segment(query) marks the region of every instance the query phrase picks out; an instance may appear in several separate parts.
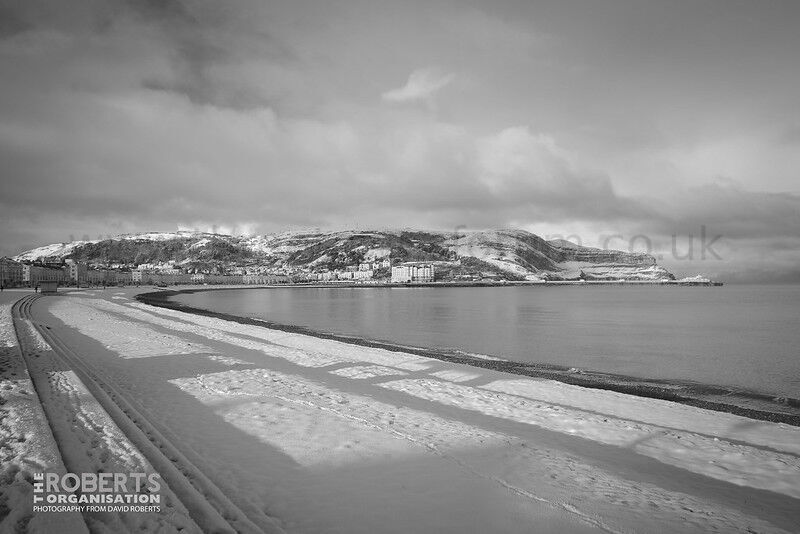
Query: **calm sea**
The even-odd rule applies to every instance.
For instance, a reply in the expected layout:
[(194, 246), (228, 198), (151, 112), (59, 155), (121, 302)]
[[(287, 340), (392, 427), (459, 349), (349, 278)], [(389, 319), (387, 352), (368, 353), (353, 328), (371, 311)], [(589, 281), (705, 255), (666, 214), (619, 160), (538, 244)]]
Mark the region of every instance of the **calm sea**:
[(709, 384), (738, 387), (781, 396), (800, 397), (800, 286), (728, 286), (721, 287), (607, 286), (384, 288), (289, 288), (210, 291), (179, 295), (176, 300), (186, 305), (241, 316), (258, 318), (286, 325), (299, 325), (318, 331), (357, 336), (368, 339), (418, 347), (455, 349), (512, 360), (553, 364), (645, 378), (688, 380)]

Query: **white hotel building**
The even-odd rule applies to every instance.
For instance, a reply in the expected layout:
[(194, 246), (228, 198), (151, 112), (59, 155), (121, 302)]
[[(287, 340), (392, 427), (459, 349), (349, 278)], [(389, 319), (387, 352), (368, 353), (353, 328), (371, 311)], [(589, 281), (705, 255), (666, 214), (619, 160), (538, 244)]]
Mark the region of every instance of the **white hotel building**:
[(422, 282), (434, 282), (434, 265), (429, 263), (414, 262), (416, 263), (406, 263), (392, 267), (391, 272), (391, 283), (397, 283)]

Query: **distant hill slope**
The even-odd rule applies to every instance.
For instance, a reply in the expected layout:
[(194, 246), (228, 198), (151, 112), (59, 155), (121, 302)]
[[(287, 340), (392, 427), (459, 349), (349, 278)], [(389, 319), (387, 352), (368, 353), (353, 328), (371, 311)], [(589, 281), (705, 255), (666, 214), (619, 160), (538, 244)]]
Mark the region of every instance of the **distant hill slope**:
[(55, 244), (31, 250), (15, 257), (20, 261), (35, 261), (45, 257), (70, 258), (96, 264), (126, 266), (172, 262), (181, 267), (199, 269), (255, 266), (286, 271), (314, 271), (341, 269), (367, 261), (390, 257), (393, 263), (409, 261), (441, 261), (442, 270), (457, 274), (462, 271), (487, 273), (511, 279), (538, 277), (548, 279), (601, 279), (656, 280), (674, 277), (649, 255), (584, 247), (562, 240), (547, 241), (536, 235), (522, 230), (490, 230), (453, 233), (432, 231), (346, 231), (313, 233), (289, 232), (250, 237), (190, 232), (133, 234), (102, 240)]

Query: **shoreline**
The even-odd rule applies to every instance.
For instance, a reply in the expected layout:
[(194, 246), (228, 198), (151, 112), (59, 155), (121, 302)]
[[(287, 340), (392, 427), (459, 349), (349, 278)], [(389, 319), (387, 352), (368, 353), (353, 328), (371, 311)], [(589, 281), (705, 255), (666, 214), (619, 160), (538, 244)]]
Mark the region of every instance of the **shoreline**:
[[(566, 384), (673, 402), (699, 408), (737, 415), (756, 420), (767, 421), (800, 427), (800, 399), (781, 397), (739, 388), (675, 380), (652, 379), (592, 371), (551, 364), (512, 361), (503, 359), (482, 357), (455, 350), (416, 347), (340, 334), (316, 331), (302, 326), (281, 324), (266, 320), (239, 316), (184, 305), (171, 300), (175, 295), (226, 289), (269, 289), (274, 286), (240, 287), (209, 287), (172, 290), (159, 290), (136, 295), (135, 300), (148, 305), (250, 325), (395, 352), (409, 353), (438, 360), (498, 371), (514, 375), (554, 380)], [(331, 285), (303, 285), (302, 287), (331, 287)], [(354, 287), (371, 287), (364, 284), (358, 284)], [(343, 287), (335, 283), (334, 287)]]
[(555, 285), (560, 286), (669, 286), (696, 287), (722, 287), (724, 282), (712, 281), (651, 280), (549, 280), (533, 281), (529, 280), (519, 281), (506, 280), (501, 282), (488, 280), (486, 281), (450, 281), (428, 282), (359, 282), (339, 281), (323, 282), (300, 282), (286, 285), (305, 287), (411, 287), (492, 287), (515, 286), (534, 286), (543, 287)]

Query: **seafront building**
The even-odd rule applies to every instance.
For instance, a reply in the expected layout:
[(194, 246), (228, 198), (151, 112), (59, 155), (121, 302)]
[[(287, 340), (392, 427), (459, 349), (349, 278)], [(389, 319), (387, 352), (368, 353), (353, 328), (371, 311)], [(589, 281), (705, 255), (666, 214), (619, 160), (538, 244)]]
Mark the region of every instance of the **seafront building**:
[(68, 281), (68, 274), (62, 269), (46, 266), (41, 266), (36, 271), (36, 276), (31, 280), (34, 285), (38, 285), (44, 282), (51, 282), (64, 283)]
[(23, 264), (6, 257), (0, 258), (0, 285), (7, 287), (21, 285), (23, 281)]
[(391, 282), (396, 283), (433, 282), (435, 277), (435, 268), (432, 263), (416, 262), (409, 262), (394, 266), (391, 268)]
[[(166, 262), (131, 265), (121, 263), (94, 265), (68, 258), (47, 257), (35, 262), (22, 263), (9, 258), (0, 258), (0, 277), (4, 287), (17, 286), (37, 287), (44, 281), (55, 282), (59, 285), (88, 286), (144, 285), (225, 284), (267, 285), (300, 282), (366, 282), (375, 279), (375, 269), (387, 268), (392, 264), (389, 257), (342, 267), (341, 269), (313, 273), (303, 269), (291, 269), (254, 265), (243, 267), (228, 267), (222, 275), (218, 266), (214, 272), (203, 272), (180, 268), (172, 261)], [(432, 265), (427, 270), (423, 267), (417, 268), (412, 276), (413, 281), (432, 280)]]
[(109, 269), (100, 269), (98, 270), (88, 270), (87, 272), (86, 281), (91, 285), (128, 285), (132, 283), (132, 272), (120, 271)]
[(352, 273), (355, 280), (370, 280), (372, 279), (374, 274), (372, 270), (362, 270), (364, 271), (359, 270), (359, 271)]
[(22, 264), (23, 273), (22, 278), (23, 285), (30, 285), (32, 274), (33, 266), (29, 264)]
[[(0, 260), (0, 281), (3, 287), (23, 286), (32, 288), (41, 287), (44, 282), (52, 282), (60, 286), (68, 285), (77, 286), (163, 285), (204, 284), (248, 284), (252, 285), (289, 283), (293, 281), (289, 275), (276, 273), (265, 267), (252, 267), (250, 274), (246, 268), (232, 268), (226, 274), (208, 273), (191, 273), (176, 267), (174, 262), (133, 266), (122, 264), (92, 265), (69, 258), (46, 257), (34, 262), (23, 263), (3, 256)], [(357, 278), (372, 276), (370, 271), (357, 273)]]
[(69, 279), (77, 284), (82, 283), (86, 281), (87, 273), (88, 269), (86, 263), (76, 261), (72, 259), (66, 259), (65, 262), (66, 268), (68, 272)]
[(286, 275), (266, 274), (246, 274), (242, 276), (242, 282), (245, 284), (256, 285), (289, 283), (289, 279)]
[(365, 281), (372, 280), (374, 276), (374, 270), (366, 270), (348, 268), (344, 270), (325, 271), (316, 273), (310, 273), (306, 275), (306, 279), (310, 281), (328, 282), (345, 281)]
[(69, 280), (69, 274), (62, 269), (49, 266), (28, 264), (21, 264), (22, 276), (18, 285), (33, 287), (39, 286), (43, 281), (51, 282), (64, 283)]

